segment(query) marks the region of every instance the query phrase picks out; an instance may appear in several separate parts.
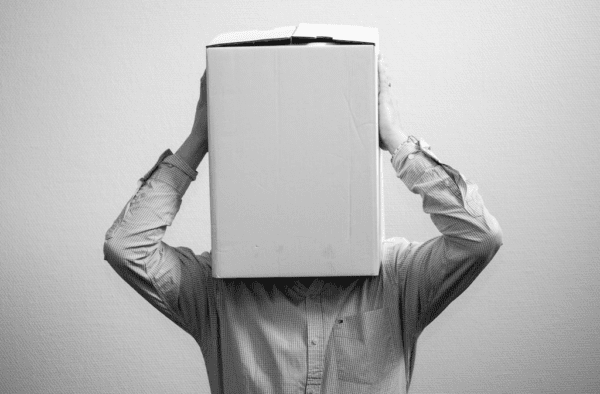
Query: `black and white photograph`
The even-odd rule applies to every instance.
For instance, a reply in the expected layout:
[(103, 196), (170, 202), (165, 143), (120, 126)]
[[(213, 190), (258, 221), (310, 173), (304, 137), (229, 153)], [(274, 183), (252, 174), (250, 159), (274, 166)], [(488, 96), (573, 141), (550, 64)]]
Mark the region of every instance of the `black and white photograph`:
[(380, 0), (140, 1), (0, 1), (0, 394), (181, 394), (592, 394), (600, 392), (600, 94), (600, 2), (585, 0), (436, 0)]

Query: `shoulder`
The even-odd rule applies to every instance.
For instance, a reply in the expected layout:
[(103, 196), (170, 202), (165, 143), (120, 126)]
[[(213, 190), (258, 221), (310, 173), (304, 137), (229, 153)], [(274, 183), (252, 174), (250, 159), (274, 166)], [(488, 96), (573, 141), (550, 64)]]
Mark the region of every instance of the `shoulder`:
[(389, 238), (382, 241), (382, 263), (385, 267), (385, 265), (394, 264), (398, 257), (406, 253), (411, 247), (411, 245), (415, 242), (411, 242), (406, 239), (402, 237), (392, 237), (394, 238)]
[(382, 241), (382, 270), (386, 273), (389, 278), (393, 278), (393, 281), (396, 282), (401, 274), (408, 268), (408, 265), (411, 260), (411, 251), (415, 251), (418, 246), (422, 245), (422, 242), (410, 241), (402, 237), (396, 237), (392, 238), (389, 238)]

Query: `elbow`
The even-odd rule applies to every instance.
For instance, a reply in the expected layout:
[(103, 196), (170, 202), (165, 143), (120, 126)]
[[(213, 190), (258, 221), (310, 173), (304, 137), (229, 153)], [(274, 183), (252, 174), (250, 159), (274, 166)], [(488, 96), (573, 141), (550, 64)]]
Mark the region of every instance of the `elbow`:
[(114, 237), (104, 241), (104, 258), (118, 275), (128, 282), (130, 282), (130, 277), (135, 276), (135, 272), (141, 272), (145, 271), (145, 261), (138, 256), (135, 250), (127, 245), (126, 239)]
[(488, 227), (480, 243), (480, 247), (478, 249), (479, 252), (477, 257), (482, 260), (488, 262), (492, 259), (503, 244), (503, 232), (500, 226), (494, 217), (493, 220), (489, 222)]
[(503, 245), (503, 232), (499, 224), (495, 218), (494, 218), (492, 227), (491, 225), (489, 234), (490, 233), (489, 237), (491, 241), (490, 242), (493, 246), (496, 251)]
[(107, 236), (103, 246), (104, 258), (111, 266), (116, 271), (120, 274), (125, 274), (134, 271), (144, 271), (152, 258), (160, 255), (160, 242), (156, 240), (137, 236), (120, 234), (120, 235)]
[(118, 238), (113, 237), (105, 240), (103, 245), (104, 259), (117, 271), (124, 266), (127, 265), (126, 251), (122, 241)]
[(115, 271), (120, 272), (128, 270), (133, 265), (141, 264), (140, 258), (142, 253), (142, 251), (135, 247), (133, 240), (129, 236), (120, 234), (120, 235), (111, 234), (110, 237), (107, 233), (103, 246), (104, 258)]

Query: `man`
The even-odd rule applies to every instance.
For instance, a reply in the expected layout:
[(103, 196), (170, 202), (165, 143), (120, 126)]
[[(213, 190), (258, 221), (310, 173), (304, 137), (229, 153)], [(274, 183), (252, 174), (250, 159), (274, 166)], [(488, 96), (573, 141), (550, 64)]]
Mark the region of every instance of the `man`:
[(467, 288), (490, 261), (502, 244), (502, 233), (496, 220), (485, 208), (476, 186), (451, 167), (440, 162), (424, 141), (403, 134), (391, 92), (391, 85), (385, 66), (379, 59), (379, 106), (380, 146), (392, 154), (391, 161), (398, 176), (412, 192), (422, 195), (424, 212), (429, 214), (442, 235), (423, 243), (394, 238), (383, 242), (383, 259), (379, 275), (374, 277), (221, 279), (211, 277), (211, 253), (196, 255), (188, 248), (174, 248), (162, 242), (162, 237), (178, 211), (182, 197), (197, 173), (196, 169), (208, 150), (205, 78), (201, 80), (201, 91), (192, 132), (174, 155), (168, 149), (142, 179), (138, 189), (107, 233), (104, 247), (105, 257), (118, 274), (157, 309), (194, 337), (202, 350), (212, 393), (399, 393), (408, 391), (414, 366), (417, 338), (424, 328)]

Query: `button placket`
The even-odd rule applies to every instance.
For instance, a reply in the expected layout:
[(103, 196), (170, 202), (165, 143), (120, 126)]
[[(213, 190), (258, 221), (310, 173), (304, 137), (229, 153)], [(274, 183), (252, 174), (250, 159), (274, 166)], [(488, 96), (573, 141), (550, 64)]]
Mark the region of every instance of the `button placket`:
[(323, 318), (321, 308), (321, 301), (319, 295), (312, 295), (306, 298), (306, 304), (308, 328), (307, 332), (308, 358), (307, 393), (320, 394), (323, 374), (324, 362), (323, 331)]

